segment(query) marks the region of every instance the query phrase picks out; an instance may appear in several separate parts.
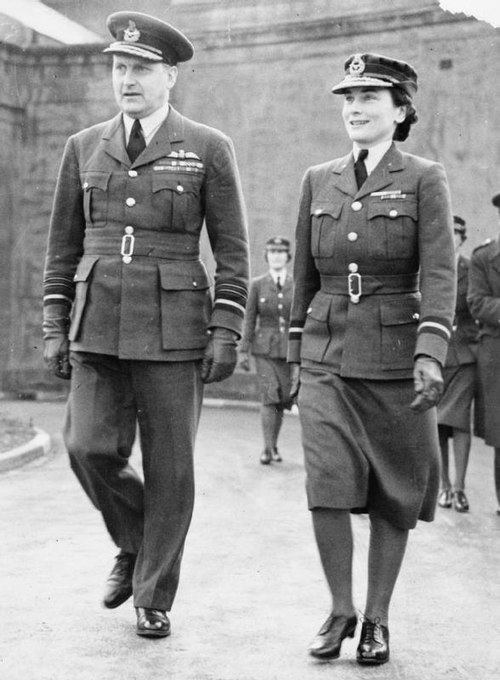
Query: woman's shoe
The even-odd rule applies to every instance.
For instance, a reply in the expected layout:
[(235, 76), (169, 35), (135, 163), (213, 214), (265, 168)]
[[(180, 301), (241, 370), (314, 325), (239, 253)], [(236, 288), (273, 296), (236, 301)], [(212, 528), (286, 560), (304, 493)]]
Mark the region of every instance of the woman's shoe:
[(450, 488), (446, 488), (441, 491), (438, 498), (438, 505), (443, 508), (450, 508), (452, 505), (453, 494)]
[(381, 664), (386, 663), (389, 659), (389, 632), (387, 627), (380, 624), (379, 618), (373, 621), (367, 620), (363, 621), (360, 641), (357, 650), (356, 661), (361, 664)]
[(458, 512), (464, 513), (469, 511), (469, 505), (468, 500), (463, 490), (458, 490), (453, 493), (453, 503), (454, 509)]
[(282, 458), (277, 448), (278, 447), (273, 447), (272, 452), (271, 450), (272, 460), (274, 462), (282, 462)]
[(260, 463), (264, 465), (269, 465), (271, 462), (271, 453), (270, 449), (266, 448), (265, 448), (260, 457)]
[(309, 647), (309, 654), (316, 658), (325, 659), (334, 659), (339, 657), (342, 641), (347, 637), (354, 637), (357, 621), (356, 614), (350, 617), (342, 615), (336, 615), (332, 612), (319, 631)]

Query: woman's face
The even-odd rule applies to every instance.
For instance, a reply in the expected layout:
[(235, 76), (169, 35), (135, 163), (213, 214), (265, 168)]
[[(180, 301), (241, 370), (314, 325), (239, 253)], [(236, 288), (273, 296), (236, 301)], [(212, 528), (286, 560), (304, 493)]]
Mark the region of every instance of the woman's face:
[(388, 88), (361, 87), (353, 87), (344, 92), (344, 102), (342, 115), (347, 132), (351, 140), (364, 148), (369, 148), (385, 141), (392, 140), (396, 126), (405, 120), (406, 114), (406, 106), (395, 106), (391, 93)]
[(277, 250), (269, 249), (266, 253), (266, 258), (270, 269), (272, 270), (279, 271), (285, 268), (288, 262), (288, 252), (283, 250)]

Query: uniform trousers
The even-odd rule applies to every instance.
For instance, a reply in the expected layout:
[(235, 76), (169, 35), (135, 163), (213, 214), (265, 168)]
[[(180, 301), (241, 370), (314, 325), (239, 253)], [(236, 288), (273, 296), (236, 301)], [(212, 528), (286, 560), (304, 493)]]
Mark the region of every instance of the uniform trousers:
[[(113, 542), (124, 551), (137, 554), (133, 583), (134, 606), (170, 610), (177, 590), (183, 548), (192, 515), (194, 500), (193, 452), (202, 401), (203, 387), (200, 376), (201, 361), (170, 362), (123, 360), (113, 356), (79, 352), (71, 352), (72, 375), (63, 434), (73, 470), (93, 504), (100, 511)], [(144, 482), (128, 462), (138, 426), (140, 440)]]

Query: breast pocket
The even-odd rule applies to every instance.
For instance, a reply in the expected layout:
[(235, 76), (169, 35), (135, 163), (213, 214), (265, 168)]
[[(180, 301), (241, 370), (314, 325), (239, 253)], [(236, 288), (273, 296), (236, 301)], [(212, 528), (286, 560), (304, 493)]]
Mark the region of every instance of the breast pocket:
[(182, 232), (187, 231), (195, 231), (199, 229), (203, 220), (203, 214), (201, 198), (202, 176), (192, 176), (180, 173), (154, 172), (152, 179), (152, 206), (156, 213), (162, 216), (161, 224), (165, 230)]
[(397, 259), (414, 259), (417, 254), (417, 231), (418, 209), (416, 200), (409, 199), (393, 200), (378, 200), (371, 200), (368, 206), (369, 246), (371, 255), (376, 259), (392, 260)]
[(176, 350), (204, 348), (208, 342), (207, 329), (212, 309), (212, 301), (209, 287), (210, 283), (205, 267), (201, 262), (172, 262), (159, 264), (160, 284), (161, 288), (160, 293), (162, 341), (164, 350)]
[(82, 186), (84, 194), (84, 213), (87, 226), (96, 228), (105, 226), (108, 218), (109, 198), (108, 187), (111, 173), (107, 172), (90, 171), (84, 173), (82, 177)]
[(383, 300), (380, 307), (381, 331), (381, 362), (385, 370), (398, 369), (411, 369), (413, 365), (413, 356), (416, 344), (417, 326), (419, 321), (420, 303), (420, 294), (417, 293), (391, 300)]
[(313, 203), (311, 206), (311, 252), (314, 257), (332, 257), (335, 246), (335, 237), (338, 232), (338, 223), (342, 210), (342, 204), (335, 204)]
[(69, 332), (69, 341), (76, 340), (79, 334), (87, 300), (89, 284), (94, 266), (98, 260), (98, 256), (92, 256), (88, 255), (83, 257), (79, 263), (74, 277), (75, 285), (75, 298), (72, 310), (70, 331)]

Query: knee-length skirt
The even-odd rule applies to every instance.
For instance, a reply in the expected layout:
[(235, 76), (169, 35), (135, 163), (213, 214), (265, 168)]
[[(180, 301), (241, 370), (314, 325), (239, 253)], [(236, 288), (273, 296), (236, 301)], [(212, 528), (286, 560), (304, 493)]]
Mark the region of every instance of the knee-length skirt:
[(302, 369), (298, 402), (302, 433), (306, 473), (306, 487), (309, 509), (326, 508), (348, 509), (354, 512), (376, 512), (394, 525), (406, 529), (414, 528), (418, 520), (433, 521), (439, 485), (439, 449), (435, 408), (420, 414), (414, 413), (409, 407), (414, 397), (413, 380), (395, 380), (387, 381), (356, 379), (347, 379), (321, 369)]
[(291, 379), (291, 367), (285, 359), (277, 358), (271, 358), (258, 355), (255, 358), (261, 403), (265, 405), (277, 405), (290, 410), (293, 404), (293, 399), (290, 399)]
[(467, 432), (471, 431), (472, 423), (471, 416), (473, 397), (474, 399), (476, 380), (476, 365), (473, 363), (459, 366), (445, 368), (443, 373), (444, 381), (444, 388), (443, 395), (437, 407), (437, 417), (439, 425), (445, 425), (449, 427)]

